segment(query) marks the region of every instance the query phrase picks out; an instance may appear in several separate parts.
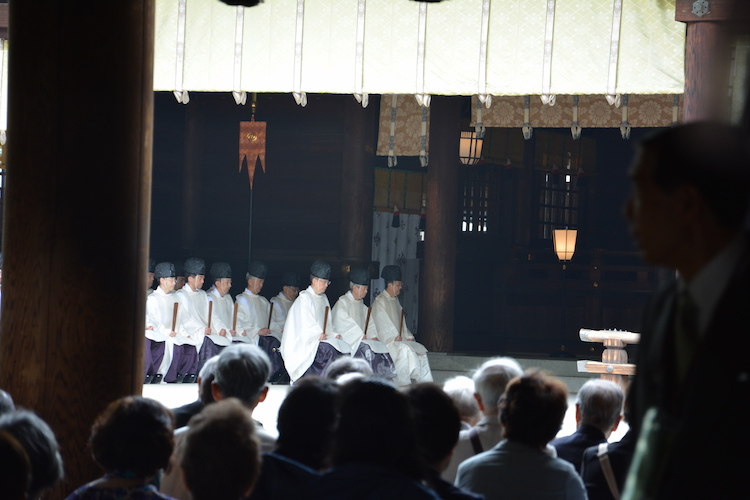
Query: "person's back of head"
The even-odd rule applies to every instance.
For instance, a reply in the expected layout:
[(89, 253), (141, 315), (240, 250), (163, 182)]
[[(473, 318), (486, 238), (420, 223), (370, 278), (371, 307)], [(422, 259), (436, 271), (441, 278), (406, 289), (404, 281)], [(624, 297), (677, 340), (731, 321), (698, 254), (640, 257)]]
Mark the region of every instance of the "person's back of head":
[(218, 355), (217, 355), (210, 358), (205, 362), (198, 375), (199, 389), (199, 400), (205, 405), (215, 402), (212, 392), (211, 387), (215, 378), (215, 371), (218, 360)]
[(498, 402), (505, 391), (507, 385), (510, 380), (522, 374), (522, 369), (518, 362), (512, 358), (506, 357), (497, 357), (484, 362), (476, 371), (473, 376), (475, 391), (481, 401), (485, 415), (492, 415), (497, 413), (498, 409)]
[(137, 477), (146, 478), (152, 477), (167, 466), (174, 446), (174, 418), (172, 412), (157, 401), (139, 396), (127, 396), (114, 401), (98, 416), (92, 427), (89, 443), (94, 460), (109, 473), (113, 472), (133, 474)]
[(533, 447), (542, 449), (554, 438), (561, 428), (567, 408), (567, 399), (568, 393), (565, 384), (561, 381), (535, 370), (526, 373), (511, 380), (508, 384), (499, 404), (500, 418), (505, 438)]
[(266, 382), (270, 375), (271, 363), (266, 353), (256, 345), (250, 344), (235, 344), (227, 347), (220, 353), (215, 370), (214, 386), (219, 390), (222, 399), (233, 397), (238, 399), (251, 409), (255, 407), (267, 387)]
[(443, 385), (443, 391), (452, 399), (453, 403), (458, 411), (462, 421), (467, 423), (471, 426), (475, 425), (481, 417), (481, 412), (475, 397), (475, 386), (474, 382), (471, 378), (464, 376), (456, 376), (445, 381)]
[(292, 387), (279, 407), (277, 422), (278, 435), (276, 453), (297, 461), (315, 470), (325, 469), (327, 456), (336, 419), (336, 402), (339, 386), (335, 381), (315, 376), (309, 376), (301, 379)]
[(365, 359), (350, 357), (352, 356), (342, 356), (332, 362), (325, 370), (325, 377), (332, 380), (336, 380), (342, 375), (350, 373), (360, 373), (365, 376), (369, 376), (373, 375), (372, 369)]
[(20, 443), (27, 455), (31, 466), (31, 479), (27, 492), (27, 499), (36, 499), (43, 491), (56, 485), (63, 478), (63, 465), (58, 443), (52, 430), (44, 421), (32, 412), (25, 410), (18, 410), (0, 416), (0, 431), (5, 431)]
[(357, 463), (374, 465), (398, 471), (413, 479), (421, 478), (423, 473), (418, 456), (415, 435), (415, 428), (411, 412), (406, 398), (398, 389), (385, 379), (370, 378), (352, 380), (341, 387), (338, 403), (338, 419), (334, 434), (332, 447), (332, 462), (334, 466)]
[(14, 411), (15, 411), (15, 405), (11, 395), (7, 392), (3, 390), (0, 390), (0, 415)]
[(185, 485), (189, 491), (193, 500), (237, 500), (250, 494), (260, 472), (261, 460), (259, 442), (255, 433), (255, 425), (247, 408), (237, 399), (229, 398), (207, 406), (203, 411), (191, 419), (189, 427), (185, 434), (179, 457)]
[(750, 194), (750, 134), (741, 128), (714, 122), (694, 122), (659, 131), (641, 142), (641, 154), (650, 154), (653, 161), (652, 179), (665, 192), (683, 184), (691, 185), (701, 193), (720, 224), (726, 227), (741, 227), (747, 211)]
[(605, 435), (609, 435), (614, 426), (618, 423), (622, 413), (624, 400), (624, 394), (620, 386), (611, 381), (599, 379), (593, 379), (586, 382), (578, 392), (576, 402), (580, 419), (580, 424), (593, 426), (602, 431)]
[(10, 500), (26, 500), (29, 487), (31, 480), (31, 464), (27, 454), (21, 444), (10, 434), (4, 431), (0, 431), (0, 464), (2, 464), (2, 473), (0, 473), (0, 492), (2, 492), (2, 498)]
[(418, 384), (408, 389), (406, 393), (414, 416), (417, 434), (417, 441), (425, 464), (440, 473), (447, 466), (450, 455), (458, 439), (461, 419), (451, 397), (447, 394), (436, 384), (427, 382)]

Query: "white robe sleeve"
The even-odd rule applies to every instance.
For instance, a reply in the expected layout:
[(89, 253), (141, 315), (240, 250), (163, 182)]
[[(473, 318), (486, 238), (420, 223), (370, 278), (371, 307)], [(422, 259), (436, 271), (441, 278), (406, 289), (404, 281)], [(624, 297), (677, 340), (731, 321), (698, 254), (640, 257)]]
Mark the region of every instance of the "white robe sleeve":
[(332, 323), (336, 331), (351, 347), (351, 352), (356, 352), (363, 338), (364, 332), (362, 327), (365, 317), (359, 318), (361, 311), (357, 310), (359, 305), (363, 308), (366, 315), (366, 309), (363, 304), (359, 303), (347, 294), (339, 298), (332, 310)]
[(236, 296), (235, 301), (239, 305), (238, 310), (237, 328), (238, 332), (245, 331), (247, 337), (257, 342), (258, 332), (262, 328), (259, 321), (257, 308), (254, 300), (249, 300), (244, 292)]

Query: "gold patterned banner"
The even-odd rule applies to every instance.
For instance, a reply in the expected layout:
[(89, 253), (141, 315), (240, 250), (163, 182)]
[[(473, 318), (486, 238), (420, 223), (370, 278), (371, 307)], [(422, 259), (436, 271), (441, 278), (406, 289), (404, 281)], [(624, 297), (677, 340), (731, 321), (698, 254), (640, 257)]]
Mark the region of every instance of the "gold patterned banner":
[[(626, 119), (630, 127), (661, 127), (670, 126), (682, 116), (682, 96), (678, 95), (677, 106), (675, 110), (675, 95), (629, 95)], [(578, 123), (581, 128), (619, 128), (623, 121), (623, 108), (608, 104), (604, 95), (580, 95), (578, 99)], [(533, 128), (569, 128), (574, 120), (573, 95), (558, 95), (554, 106), (543, 105), (538, 96), (531, 96), (530, 121)], [(481, 123), (486, 127), (522, 127), (524, 122), (524, 96), (493, 96), (491, 107), (482, 109)], [(472, 126), (477, 122), (476, 105), (477, 97), (473, 96)]]
[(253, 120), (252, 121), (240, 122), (239, 162), (239, 171), (241, 171), (243, 166), (243, 161), (247, 160), (248, 177), (251, 190), (252, 189), (256, 163), (260, 160), (261, 167), (265, 173), (266, 134), (266, 122), (257, 122)]
[[(609, 104), (604, 95), (578, 95), (578, 108), (574, 107), (574, 95), (556, 95), (555, 106), (543, 105), (539, 96), (530, 96), (529, 122), (532, 128), (570, 128), (576, 120), (579, 128), (620, 128), (663, 127), (670, 126), (679, 121), (682, 114), (682, 94), (666, 95), (623, 95), (619, 106)], [(422, 108), (411, 95), (399, 95), (395, 119), (394, 156), (419, 156)], [(481, 107), (481, 125), (486, 128), (496, 127), (521, 129), (524, 125), (524, 96), (493, 96), (490, 108)], [(391, 99), (381, 99), (380, 119), (377, 155), (388, 156), (391, 120), (392, 116)], [(477, 126), (477, 96), (473, 96), (471, 127)], [(427, 128), (429, 132), (429, 114)]]

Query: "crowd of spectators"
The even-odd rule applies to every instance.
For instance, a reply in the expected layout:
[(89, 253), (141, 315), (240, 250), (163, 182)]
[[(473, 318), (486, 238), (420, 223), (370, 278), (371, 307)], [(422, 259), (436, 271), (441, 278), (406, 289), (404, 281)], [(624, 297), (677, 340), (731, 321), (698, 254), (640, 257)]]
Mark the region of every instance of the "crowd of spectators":
[[(447, 381), (445, 388), (429, 381), (398, 389), (391, 381), (374, 375), (367, 364), (347, 357), (332, 365), (324, 376), (307, 376), (293, 384), (278, 409), (277, 438), (252, 417), (253, 409), (266, 398), (271, 363), (259, 347), (246, 344), (230, 346), (205, 364), (199, 378), (199, 400), (172, 411), (155, 400), (133, 395), (113, 401), (93, 423), (88, 445), (94, 461), (101, 466), (104, 475), (69, 492), (68, 500), (138, 499), (147, 500), (375, 499), (434, 499), (469, 500), (501, 498), (587, 499), (586, 486), (596, 488), (597, 498), (609, 498), (606, 477), (581, 479), (580, 461), (601, 455), (585, 448), (603, 443), (620, 420), (622, 392), (617, 384), (593, 380), (582, 387), (576, 403), (578, 428), (571, 438), (557, 439), (569, 403), (565, 383), (539, 370), (523, 370), (514, 358), (492, 358), (465, 376)], [(46, 423), (30, 411), (15, 408), (11, 396), (3, 391), (0, 395), (0, 457), (7, 468), (0, 487), (10, 500), (39, 498), (63, 478), (63, 466), (55, 436)], [(588, 464), (585, 472), (603, 474), (601, 467)], [(574, 454), (564, 445), (576, 442)], [(617, 481), (622, 482), (623, 471), (617, 471)], [(176, 428), (176, 414), (183, 425)]]

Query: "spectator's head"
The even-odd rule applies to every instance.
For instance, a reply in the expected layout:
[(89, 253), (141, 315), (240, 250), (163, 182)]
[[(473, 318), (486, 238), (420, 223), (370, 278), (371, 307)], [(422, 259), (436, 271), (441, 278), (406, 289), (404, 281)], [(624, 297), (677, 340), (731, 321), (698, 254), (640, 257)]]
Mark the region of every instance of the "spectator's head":
[(420, 479), (423, 473), (417, 451), (416, 430), (406, 396), (390, 383), (380, 378), (354, 379), (341, 387), (338, 408), (338, 423), (334, 431), (332, 457), (333, 467), (351, 463), (369, 464), (395, 470), (414, 479)]
[(543, 449), (554, 438), (561, 428), (567, 408), (567, 388), (563, 382), (537, 371), (531, 371), (511, 380), (508, 384), (499, 404), (500, 414), (500, 421), (503, 427), (504, 437), (511, 441), (518, 442), (536, 448)]
[(629, 173), (632, 189), (626, 208), (630, 229), (646, 262), (677, 269), (688, 281), (741, 230), (747, 214), (750, 195), (750, 137), (745, 129), (717, 123), (695, 122), (659, 131), (642, 142), (639, 155)]
[(436, 384), (427, 382), (418, 384), (409, 388), (406, 394), (412, 409), (415, 421), (419, 448), (425, 464), (440, 473), (448, 466), (453, 449), (458, 439), (461, 423), (459, 413), (450, 397)]
[(218, 401), (231, 397), (237, 398), (245, 405), (252, 410), (257, 404), (265, 399), (268, 389), (266, 382), (270, 375), (271, 363), (266, 353), (256, 345), (250, 344), (235, 344), (227, 347), (220, 353), (215, 370), (215, 376), (212, 388), (214, 399)]
[(29, 458), (21, 444), (12, 435), (5, 431), (0, 431), (0, 464), (2, 464), (2, 474), (0, 474), (0, 491), (7, 500), (26, 500), (29, 487), (31, 480), (31, 464)]
[(212, 385), (215, 378), (215, 371), (218, 360), (218, 355), (217, 355), (210, 358), (205, 362), (198, 375), (197, 380), (199, 388), (199, 400), (205, 405), (215, 402), (212, 392)]
[(607, 438), (615, 430), (621, 419), (624, 400), (624, 394), (620, 386), (613, 382), (599, 379), (593, 379), (586, 382), (578, 392), (576, 402), (576, 420), (579, 425), (588, 425), (598, 428)]
[(0, 415), (11, 412), (15, 410), (15, 405), (13, 400), (10, 394), (3, 390), (0, 390)]
[(0, 416), (0, 429), (13, 437), (24, 449), (31, 465), (31, 478), (27, 492), (27, 499), (37, 499), (43, 491), (56, 485), (63, 478), (63, 466), (58, 444), (54, 434), (48, 425), (40, 418), (32, 412), (25, 410), (17, 410)]
[(332, 380), (336, 380), (344, 374), (353, 373), (360, 373), (364, 376), (369, 376), (373, 375), (372, 367), (363, 359), (351, 357), (352, 356), (342, 356), (331, 363), (325, 370), (325, 377)]
[(132, 473), (138, 477), (149, 478), (168, 465), (173, 448), (174, 417), (171, 411), (155, 400), (136, 396), (127, 396), (112, 402), (97, 418), (93, 425), (89, 442), (94, 460), (108, 472), (114, 471)]
[(485, 415), (494, 415), (498, 413), (498, 403), (510, 380), (522, 374), (522, 370), (517, 361), (512, 358), (506, 357), (497, 357), (484, 362), (476, 371), (473, 376), (477, 401), (481, 409)]
[(203, 411), (192, 418), (180, 450), (180, 464), (185, 485), (189, 491), (193, 500), (237, 500), (250, 494), (260, 471), (261, 460), (259, 443), (255, 433), (255, 425), (247, 408), (237, 399), (229, 398), (206, 407)]
[(481, 419), (481, 414), (475, 394), (475, 384), (471, 378), (464, 376), (458, 376), (447, 379), (442, 388), (445, 392), (452, 400), (459, 413), (461, 420), (472, 427)]
[(322, 470), (326, 468), (331, 439), (336, 419), (336, 400), (338, 393), (338, 384), (332, 380), (314, 376), (300, 378), (289, 391), (279, 408), (277, 422), (278, 436), (276, 452), (301, 463), (315, 470)]

